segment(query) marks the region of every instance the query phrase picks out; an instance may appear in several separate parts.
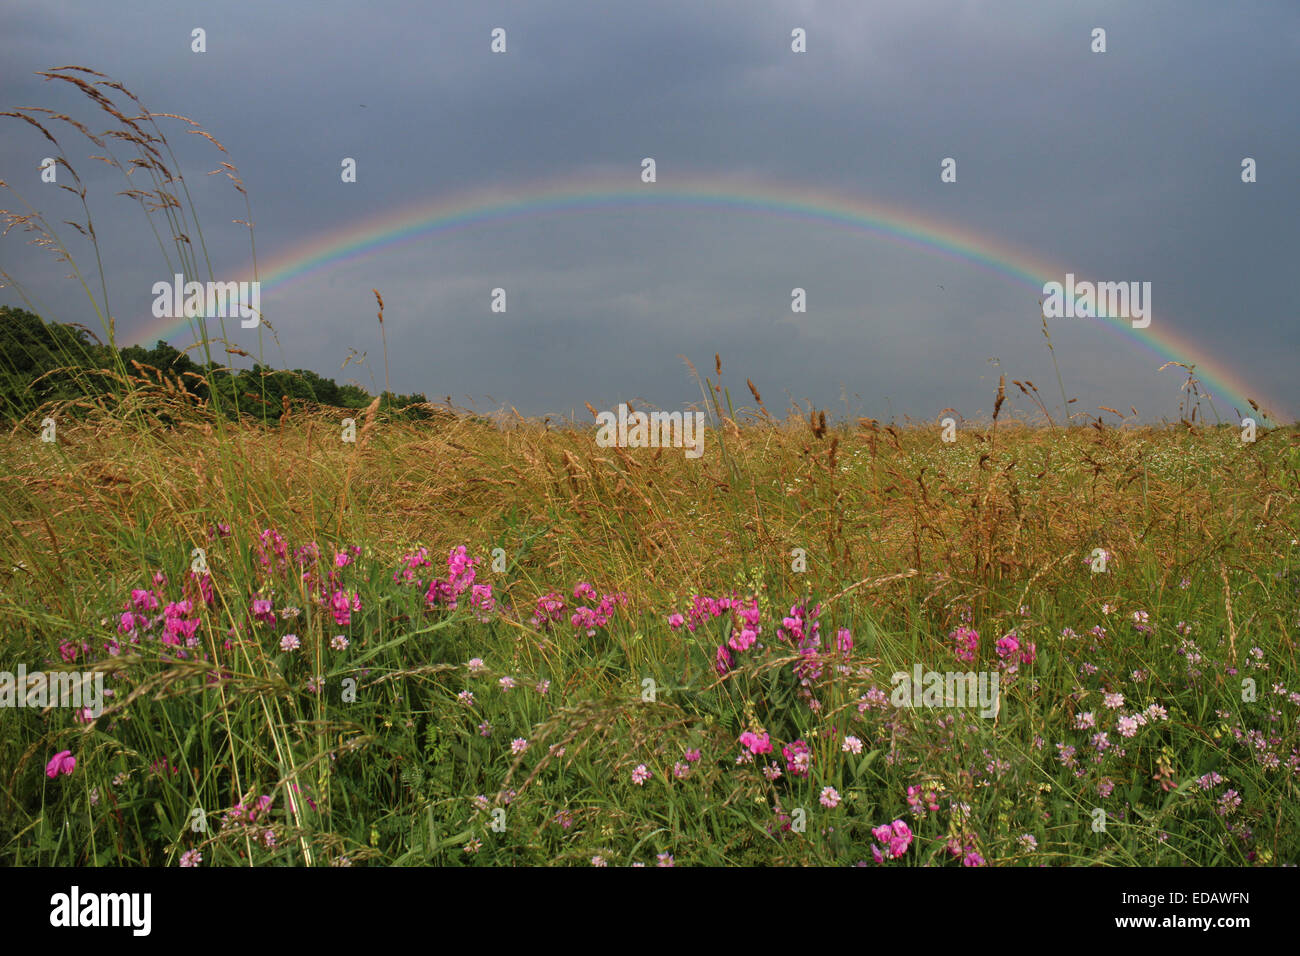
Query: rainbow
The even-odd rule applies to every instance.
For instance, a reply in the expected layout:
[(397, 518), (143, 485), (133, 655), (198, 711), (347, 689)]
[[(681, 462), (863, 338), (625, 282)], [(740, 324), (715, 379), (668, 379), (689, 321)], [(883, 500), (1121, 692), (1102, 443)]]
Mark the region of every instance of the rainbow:
[[(595, 183), (591, 178), (541, 181), (508, 191), (488, 188), (431, 199), (305, 241), (263, 263), (256, 277), (246, 273), (245, 279), (260, 278), (264, 304), (268, 291), (289, 289), (335, 265), (358, 260), (423, 239), (487, 225), (551, 214), (571, 214), (640, 206), (737, 211), (841, 227), (982, 269), (1033, 290), (1034, 300), (1040, 299), (1046, 281), (1063, 281), (1067, 269), (1029, 255), (998, 240), (863, 197), (753, 179), (690, 177), (688, 181), (657, 184)], [(1246, 414), (1251, 396), (1280, 420), (1286, 420), (1282, 405), (1266, 401), (1240, 374), (1176, 332), (1168, 316), (1159, 314), (1148, 329), (1132, 329), (1129, 319), (1105, 318), (1094, 320), (1163, 363), (1173, 361), (1193, 364), (1204, 390)], [(193, 328), (188, 318), (149, 318), (138, 340), (149, 345)]]

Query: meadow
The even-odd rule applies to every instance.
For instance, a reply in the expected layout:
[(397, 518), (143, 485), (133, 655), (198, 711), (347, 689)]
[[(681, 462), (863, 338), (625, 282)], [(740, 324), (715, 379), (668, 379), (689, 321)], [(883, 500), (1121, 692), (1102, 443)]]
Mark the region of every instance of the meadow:
[[(0, 671), (102, 673), (103, 710), (54, 706), (0, 708), (0, 864), (60, 866), (689, 865), (1286, 865), (1300, 856), (1300, 680), (1294, 645), (1300, 621), (1300, 430), (1264, 421), (1250, 442), (1235, 425), (1207, 424), (1191, 377), (1184, 420), (1156, 428), (1115, 412), (1050, 421), (1034, 387), (1003, 380), (981, 419), (899, 425), (798, 406), (769, 412), (757, 386), (713, 360), (697, 377), (705, 452), (598, 445), (594, 421), (541, 420), (420, 403), (417, 416), (377, 397), (359, 412), (281, 394), (277, 408), (245, 413), (212, 357), (222, 344), (201, 328), (204, 372), (182, 374), (110, 353), (110, 367), (62, 371), (60, 391), (11, 416), (0, 444)], [(145, 159), (166, 217), (182, 206), (160, 139), (120, 111), (122, 87), (82, 78)], [(995, 711), (894, 693), (917, 670), (997, 678)], [(47, 222), (9, 218), (63, 249)]]
[[(103, 671), (110, 696), (96, 719), (63, 707), (6, 710), (0, 742), (4, 805), (0, 857), (8, 864), (104, 865), (367, 864), (1082, 864), (1229, 865), (1295, 862), (1297, 849), (1297, 622), (1295, 434), (1279, 428), (1246, 445), (1233, 428), (1050, 428), (995, 421), (942, 442), (938, 430), (734, 414), (719, 400), (700, 461), (672, 449), (597, 448), (590, 429), (444, 413), (433, 423), (386, 422), (375, 403), (346, 443), (337, 416), (290, 409), (274, 424), (230, 422), (139, 374), (131, 407), (83, 407), (46, 443), (32, 420), (4, 438), (0, 660), (7, 669)], [(1001, 703), (991, 719), (970, 708), (893, 706), (891, 676), (923, 670), (998, 673)], [(47, 766), (66, 750), (75, 767)]]

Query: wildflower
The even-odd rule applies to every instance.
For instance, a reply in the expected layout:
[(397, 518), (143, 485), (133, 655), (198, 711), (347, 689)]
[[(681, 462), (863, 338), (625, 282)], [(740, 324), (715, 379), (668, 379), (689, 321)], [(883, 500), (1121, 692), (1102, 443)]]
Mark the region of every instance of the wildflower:
[(1019, 844), (1026, 850), (1031, 852), (1037, 849), (1038, 844), (1035, 835), (1028, 833), (1021, 835), (1018, 839)]
[(781, 749), (786, 761), (786, 770), (796, 777), (804, 777), (808, 776), (811, 760), (811, 751), (807, 743), (799, 738)]
[(523, 738), (515, 738), (510, 745), (512, 754), (517, 755), (524, 753), (528, 747), (528, 741)]
[(329, 600), (329, 606), (333, 614), (335, 622), (338, 626), (346, 626), (350, 624), (352, 612), (358, 612), (362, 609), (360, 595), (354, 592), (350, 595), (344, 590), (336, 590)]
[(463, 848), (463, 852), (473, 855), (478, 853), (482, 847), (481, 841), (477, 837), (473, 837)]
[(925, 790), (918, 784), (907, 788), (906, 799), (912, 814), (918, 818), (924, 816), (926, 809), (932, 811), (938, 811), (940, 807), (937, 801), (937, 793), (933, 790)]
[(963, 859), (963, 866), (970, 867), (977, 867), (985, 865), (986, 861), (981, 855), (972, 848), (967, 853)]
[(678, 779), (683, 779), (687, 777), (691, 770), (690, 764), (680, 761), (674, 763), (673, 768), (673, 776)]
[(536, 684), (535, 689), (538, 694), (542, 695), (546, 695), (549, 691), (551, 683), (549, 679), (544, 679)]
[(1103, 695), (1103, 702), (1106, 707), (1110, 709), (1118, 709), (1124, 705), (1124, 696), (1119, 693), (1107, 693)]
[(293, 634), (287, 634), (280, 640), (280, 647), (283, 652), (291, 652), (298, 649), (300, 646), (299, 638)]
[(1233, 813), (1240, 807), (1242, 800), (1239, 794), (1233, 789), (1228, 789), (1219, 798), (1217, 812), (1221, 815), (1227, 816)]
[(1092, 711), (1086, 711), (1077, 716), (1073, 727), (1078, 730), (1095, 728), (1095, 719)]
[(770, 781), (774, 781), (778, 779), (782, 776), (782, 772), (779, 766), (775, 764), (769, 764), (763, 768), (763, 775)]
[(853, 640), (850, 630), (846, 628), (842, 628), (837, 631), (836, 642), (836, 647), (843, 655), (848, 656), (851, 651), (853, 644)]
[(679, 613), (674, 613), (668, 617), (668, 624), (671, 629), (676, 630), (680, 629), (685, 623), (685, 618)]
[(1076, 748), (1072, 745), (1057, 743), (1058, 758), (1063, 767), (1072, 768), (1075, 764)]
[(49, 778), (54, 779), (60, 774), (70, 775), (74, 771), (76, 764), (76, 760), (67, 749), (55, 754), (47, 764), (46, 773)]
[(639, 786), (643, 785), (646, 781), (652, 777), (651, 771), (647, 768), (645, 764), (639, 764), (632, 772), (631, 777), (633, 783)]
[(1099, 795), (1103, 798), (1108, 798), (1113, 792), (1115, 784), (1109, 777), (1103, 777), (1098, 785), (1098, 789)]
[(959, 660), (970, 662), (974, 661), (979, 639), (978, 632), (971, 628), (965, 627), (959, 627), (950, 633), (949, 637), (956, 643), (956, 654)]
[(185, 868), (197, 867), (202, 861), (202, 853), (196, 849), (191, 849), (182, 854), (179, 862), (179, 866)]
[(467, 668), (471, 674), (477, 674), (486, 668), (481, 658), (476, 657), (467, 662)]
[(818, 801), (824, 806), (832, 809), (836, 807), (840, 801), (840, 794), (832, 787), (828, 786), (823, 788)]
[(998, 640), (995, 644), (995, 651), (1000, 658), (1005, 659), (1015, 654), (1019, 651), (1019, 642), (1014, 632), (1011, 632)]
[(1101, 613), (1107, 616), (1117, 610), (1117, 607), (1108, 603), (1104, 603), (1101, 608)]
[(272, 602), (268, 599), (253, 599), (251, 606), (251, 610), (253, 619), (261, 623), (274, 625), (276, 621), (276, 617), (272, 610)]
[(883, 846), (879, 847), (873, 845), (872, 850), (873, 856), (878, 863), (890, 859), (896, 859), (902, 856), (910, 846), (913, 836), (911, 830), (903, 820), (897, 818), (892, 824), (884, 825), (872, 829), (872, 836)]
[(477, 727), (479, 735), (485, 737), (491, 737), (492, 729), (490, 722), (485, 720)]
[(515, 680), (509, 676), (502, 676), (498, 682), (503, 692), (507, 692), (516, 686)]
[(606, 860), (601, 855), (596, 855), (591, 858), (591, 865), (594, 867), (607, 867), (608, 865)]
[(699, 761), (701, 758), (701, 752), (697, 749), (690, 749), (685, 752), (684, 756), (686, 761), (693, 763)]
[(750, 731), (746, 731), (740, 736), (739, 741), (742, 745), (748, 748), (751, 754), (756, 755), (764, 753), (771, 753), (773, 749), (769, 737), (767, 733), (757, 735)]
[(675, 862), (673, 856), (669, 853), (665, 852), (657, 855), (657, 867), (675, 867)]
[(330, 644), (331, 648), (336, 651), (341, 651), (346, 649), (349, 645), (349, 641), (346, 636), (341, 634), (333, 637)]
[(850, 753), (857, 755), (861, 753), (862, 747), (862, 741), (855, 736), (850, 735), (845, 737), (842, 746), (843, 752)]
[(738, 631), (733, 630), (731, 636), (728, 641), (728, 645), (737, 652), (743, 652), (749, 650), (757, 640), (757, 632), (749, 628), (745, 628)]
[(1139, 725), (1137, 717), (1129, 715), (1125, 715), (1120, 717), (1117, 723), (1117, 729), (1120, 734), (1125, 737), (1133, 737)]
[(532, 620), (534, 626), (543, 629), (549, 629), (551, 625), (561, 620), (565, 606), (563, 600), (556, 592), (552, 591), (548, 594), (540, 597), (536, 600), (536, 609), (533, 615)]

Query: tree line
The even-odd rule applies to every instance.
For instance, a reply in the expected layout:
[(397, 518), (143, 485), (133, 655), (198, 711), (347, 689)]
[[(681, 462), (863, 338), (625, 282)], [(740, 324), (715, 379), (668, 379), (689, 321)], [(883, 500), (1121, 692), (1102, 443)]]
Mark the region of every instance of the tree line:
[[(307, 369), (277, 370), (255, 363), (249, 369), (235, 369), (210, 361), (199, 362), (160, 339), (151, 349), (139, 345), (116, 349), (101, 342), (81, 325), (48, 323), (31, 311), (0, 305), (0, 417), (11, 421), (23, 418), (47, 403), (97, 397), (121, 391), (121, 382), (112, 372), (177, 383), (196, 398), (234, 418), (248, 416), (263, 420), (279, 419), (286, 395), (292, 404), (308, 403), (334, 408), (356, 410), (370, 406), (373, 396), (355, 383), (341, 384)], [(380, 408), (407, 418), (428, 418), (434, 415), (424, 394), (399, 395), (382, 392)]]

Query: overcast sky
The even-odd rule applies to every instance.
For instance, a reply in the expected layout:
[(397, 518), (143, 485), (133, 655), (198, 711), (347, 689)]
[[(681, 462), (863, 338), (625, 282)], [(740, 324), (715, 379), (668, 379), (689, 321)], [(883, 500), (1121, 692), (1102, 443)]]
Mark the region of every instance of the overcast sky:
[[(236, 164), (250, 194), (259, 261), (271, 262), (316, 237), (482, 188), (525, 199), (529, 185), (553, 180), (639, 187), (642, 157), (656, 158), (658, 186), (731, 178), (873, 202), (979, 237), (991, 252), (1009, 248), (1097, 280), (1152, 282), (1152, 327), (1198, 345), (1293, 418), (1300, 406), (1296, 285), (1300, 198), (1300, 4), (1235, 2), (711, 2), (241, 2), (0, 2), (0, 107), (47, 106), (104, 130), (106, 118), (71, 88), (32, 75), (68, 63), (92, 67), (126, 84), (154, 111), (189, 115), (227, 146), (226, 157), (176, 123), (166, 126), (194, 197), (218, 278), (237, 278), (250, 262), (243, 201), (223, 178), (204, 176), (221, 158)], [(384, 293), (392, 387), (487, 409), (513, 405), (525, 414), (565, 414), (636, 399), (674, 409), (701, 397), (679, 355), (712, 374), (714, 352), (738, 402), (750, 377), (774, 412), (793, 398), (852, 415), (930, 419), (949, 406), (968, 416), (990, 412), (998, 374), (1034, 381), (1058, 411), (1062, 393), (1040, 330), (1038, 289), (986, 269), (859, 230), (752, 211), (650, 203), (482, 222), (343, 262), (263, 295), (262, 308), (284, 347), (270, 361), (382, 388), (384, 365), (371, 287)], [(126, 187), (119, 173), (86, 157), (97, 149), (61, 125), (66, 155), (86, 182), (122, 345), (151, 335), (152, 283), (171, 278), (140, 207), (114, 193)], [(1053, 322), (1055, 352), (1073, 409), (1136, 406), (1147, 420), (1178, 415), (1179, 372), (1093, 319)], [(15, 230), (0, 242), (0, 267), (20, 280), (48, 320), (99, 323), (67, 271)], [(37, 166), (52, 148), (26, 125), (0, 117), (0, 174), (53, 222), (83, 218), (72, 197), (40, 182)], [(91, 249), (63, 226), (83, 271), (94, 271)], [(254, 352), (258, 333), (233, 326), (232, 340)], [(342, 157), (358, 160), (357, 183), (341, 182)], [(791, 312), (792, 288), (807, 289), (807, 313)], [(339, 370), (350, 349), (368, 353), (364, 366)], [(940, 182), (943, 158), (957, 159), (957, 182)], [(1241, 182), (1242, 158), (1257, 160), (1257, 183)], [(489, 50), (494, 27), (506, 30), (506, 54)], [(495, 287), (507, 292), (507, 313), (489, 311)], [(1093, 27), (1106, 29), (1106, 53), (1091, 52)], [(206, 30), (207, 53), (191, 52), (193, 28)], [(793, 29), (806, 30), (807, 53), (791, 51)], [(13, 194), (0, 189), (0, 207), (21, 208)], [(24, 304), (8, 287), (0, 304)]]

